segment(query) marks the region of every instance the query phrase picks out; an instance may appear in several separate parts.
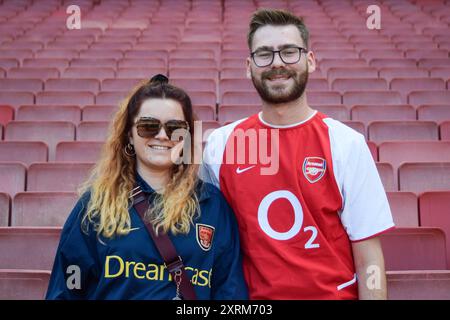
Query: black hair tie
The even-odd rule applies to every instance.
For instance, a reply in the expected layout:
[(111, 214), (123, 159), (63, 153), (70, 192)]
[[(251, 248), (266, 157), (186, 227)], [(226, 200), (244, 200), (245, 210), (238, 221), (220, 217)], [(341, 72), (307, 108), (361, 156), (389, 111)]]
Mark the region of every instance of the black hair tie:
[(168, 84), (169, 80), (165, 75), (161, 74), (157, 74), (150, 79), (150, 83)]

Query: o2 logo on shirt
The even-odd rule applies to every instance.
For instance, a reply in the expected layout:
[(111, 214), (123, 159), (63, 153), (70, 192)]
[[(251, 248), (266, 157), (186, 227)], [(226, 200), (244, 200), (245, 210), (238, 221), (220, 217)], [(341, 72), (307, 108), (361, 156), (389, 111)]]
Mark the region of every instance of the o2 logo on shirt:
[[(283, 241), (291, 239), (301, 231), (303, 223), (303, 218), (304, 216), (301, 204), (297, 197), (292, 192), (285, 190), (278, 190), (271, 193), (264, 197), (259, 206), (258, 211), (258, 221), (261, 228), (267, 235), (273, 239)], [(283, 232), (278, 232), (271, 227), (268, 218), (268, 211), (272, 203), (279, 199), (287, 199), (292, 206), (294, 211), (294, 223), (290, 230)], [(305, 245), (305, 249), (319, 248), (321, 246), (314, 242), (318, 234), (317, 228), (313, 226), (308, 226), (303, 229), (304, 232), (311, 231), (312, 235), (311, 237)]]
[(306, 157), (305, 159), (302, 167), (303, 173), (305, 177), (310, 183), (314, 183), (320, 180), (324, 175), (326, 171), (326, 160), (322, 158), (318, 157)]

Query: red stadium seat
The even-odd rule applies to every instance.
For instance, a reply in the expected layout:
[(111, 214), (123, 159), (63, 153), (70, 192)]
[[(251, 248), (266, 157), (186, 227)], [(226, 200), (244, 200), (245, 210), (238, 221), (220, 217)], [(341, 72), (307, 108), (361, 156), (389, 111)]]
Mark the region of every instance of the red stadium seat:
[(386, 79), (390, 83), (392, 79), (397, 78), (407, 79), (412, 78), (424, 78), (428, 77), (428, 70), (424, 69), (420, 69), (413, 67), (402, 67), (404, 68), (396, 67), (393, 67), (389, 68), (381, 68), (380, 71), (380, 78)]
[(445, 234), (441, 229), (435, 228), (397, 228), (380, 236), (385, 262), (386, 270), (390, 271), (393, 270), (443, 270), (447, 269), (445, 241)]
[(189, 93), (192, 103), (194, 107), (198, 105), (216, 105), (217, 100), (216, 95), (215, 93), (211, 92), (203, 92), (193, 91)]
[(126, 58), (121, 60), (118, 63), (118, 67), (123, 68), (138, 68), (136, 67), (145, 68), (167, 68), (165, 59), (158, 58), (136, 59)]
[(344, 124), (356, 131), (364, 136), (367, 141), (367, 131), (365, 126), (363, 122), (357, 121), (342, 121)]
[(445, 121), (447, 122), (443, 122), (440, 126), (440, 134), (441, 140), (450, 140), (450, 121)]
[(0, 300), (43, 300), (45, 297), (50, 277), (50, 271), (29, 270), (0, 269)]
[(25, 190), (26, 168), (22, 163), (14, 162), (0, 162), (0, 176), (2, 177), (0, 181), (0, 192), (9, 194), (12, 197), (17, 193)]
[(93, 68), (73, 67), (68, 67), (61, 76), (61, 78), (84, 79), (97, 79), (100, 81), (104, 79), (111, 78), (115, 78), (115, 69), (111, 68), (103, 68), (97, 67)]
[(255, 92), (255, 89), (251, 80), (242, 78), (244, 79), (224, 79), (220, 80), (219, 85), (219, 90), (221, 95), (222, 95), (227, 92)]
[[(324, 74), (327, 74), (329, 69), (334, 68), (339, 68), (343, 66), (351, 66), (355, 68), (366, 68), (368, 67), (367, 62), (363, 59), (357, 59), (359, 58), (353, 59), (334, 58), (332, 59), (323, 59), (319, 61), (317, 65)], [(243, 67), (241, 64), (239, 67)]]
[(115, 91), (126, 92), (130, 92), (136, 87), (140, 84), (147, 79), (133, 78), (135, 79), (129, 78), (131, 79), (104, 79), (101, 83), (101, 89), (102, 91), (111, 92)]
[(59, 78), (59, 70), (55, 68), (29, 68), (23, 67), (21, 68), (13, 68), (8, 71), (8, 78), (17, 79), (39, 79), (44, 81), (51, 78)]
[(50, 79), (45, 82), (45, 91), (62, 91), (66, 92), (71, 91), (78, 91), (76, 92), (84, 91), (91, 92), (95, 94), (99, 91), (100, 86), (100, 82), (95, 79)]
[(2, 92), (0, 89), (0, 104), (3, 105), (9, 105), (17, 109), (19, 106), (24, 105), (34, 104), (34, 94), (31, 92)]
[(416, 67), (416, 60), (414, 59), (400, 58), (377, 58), (370, 60), (369, 65), (372, 67), (379, 68), (377, 69), (386, 68), (412, 68)]
[(9, 225), (10, 205), (10, 199), (9, 194), (5, 193), (0, 193), (0, 227), (5, 227)]
[(408, 192), (387, 192), (389, 203), (393, 217), (396, 227), (419, 227), (419, 222), (418, 201), (417, 197), (414, 193)]
[(379, 145), (379, 161), (391, 163), (396, 170), (403, 162), (435, 162), (446, 161), (450, 162), (450, 142), (436, 141), (404, 141), (400, 142), (385, 142)]
[(447, 58), (424, 58), (419, 60), (418, 65), (420, 67), (424, 68), (443, 67), (445, 66), (448, 67), (450, 66), (450, 61), (447, 56)]
[(335, 80), (340, 78), (341, 79), (359, 79), (376, 78), (378, 77), (378, 73), (377, 69), (373, 68), (365, 67), (333, 67), (328, 70), (328, 78), (331, 83)]
[(167, 70), (165, 67), (153, 68), (147, 68), (137, 67), (135, 68), (118, 68), (116, 73), (116, 77), (119, 79), (134, 79), (139, 78), (143, 80), (151, 78), (154, 75), (159, 74), (163, 74), (167, 75)]
[(98, 94), (95, 99), (96, 104), (101, 105), (114, 105), (118, 106), (119, 105), (126, 99), (128, 95), (130, 90), (126, 90), (128, 91), (113, 91), (111, 92), (103, 91), (99, 93)]
[(403, 140), (401, 141), (412, 140), (439, 140), (438, 126), (435, 122), (427, 121), (374, 121), (368, 126), (369, 140), (379, 143), (386, 141)]
[(12, 203), (11, 226), (25, 226), (54, 227), (62, 227), (75, 204), (78, 197), (75, 192), (24, 192), (16, 194)]
[(19, 61), (13, 58), (0, 58), (0, 68), (1, 68), (6, 71), (12, 68), (19, 67)]
[(378, 160), (378, 150), (377, 146), (374, 142), (370, 141), (367, 141), (367, 144), (374, 160), (376, 163)]
[(109, 58), (102, 59), (90, 58), (79, 58), (77, 59), (72, 59), (70, 63), (71, 68), (72, 67), (85, 67), (83, 68), (98, 67), (111, 68), (115, 69), (117, 66), (117, 62), (115, 59)]
[(439, 78), (444, 80), (445, 81), (450, 79), (450, 66), (446, 67), (435, 67), (430, 69), (430, 77), (435, 78)]
[(46, 270), (51, 270), (53, 264), (60, 235), (61, 228), (57, 227), (48, 228), (34, 227), (4, 227), (0, 229), (0, 255), (3, 259), (0, 259), (0, 269), (23, 269)]
[(419, 198), (420, 220), (421, 226), (428, 227), (439, 227), (446, 233), (447, 262), (450, 266), (450, 191), (444, 191), (442, 192), (426, 192), (422, 194)]
[(376, 164), (377, 169), (385, 190), (390, 192), (399, 190), (398, 189), (397, 176), (394, 170), (392, 165), (388, 163), (384, 163), (378, 162)]
[(86, 92), (82, 91), (78, 92), (72, 91), (64, 91), (66, 92), (59, 91), (51, 92), (41, 92), (36, 95), (36, 104), (47, 105), (75, 105), (82, 106), (92, 104), (94, 103), (94, 94), (91, 92)]
[[(38, 52), (35, 54), (35, 58), (41, 59), (44, 58), (69, 59), (73, 59), (79, 57), (79, 54), (77, 50), (69, 49), (65, 49), (61, 48), (63, 49), (48, 49)], [(26, 58), (30, 58), (32, 57), (28, 57)]]
[(437, 104), (435, 105), (444, 104), (448, 104), (448, 101), (450, 101), (450, 91), (414, 91), (409, 94), (408, 99), (408, 103), (415, 106), (423, 105), (428, 104)]
[(210, 133), (215, 129), (219, 128), (220, 126), (220, 124), (216, 121), (202, 121), (201, 126), (202, 124), (202, 131), (203, 141), (204, 143), (207, 139)]
[(169, 59), (169, 67), (172, 68), (216, 68), (217, 64), (215, 60), (213, 59), (182, 59), (177, 58), (173, 59)]
[(48, 161), (48, 149), (47, 145), (43, 142), (17, 141), (0, 141), (0, 161), (9, 162), (20, 162), (28, 166), (29, 165), (34, 162), (44, 162)]
[(110, 105), (88, 105), (90, 106), (85, 106), (82, 111), (82, 120), (85, 121), (110, 121), (112, 118), (115, 112), (118, 110), (116, 106)]
[(229, 105), (222, 105), (219, 107), (219, 111), (218, 115), (220, 123), (233, 122), (242, 119), (246, 118), (261, 111), (261, 107), (258, 105), (239, 105), (235, 106)]
[(401, 191), (407, 191), (414, 192), (418, 194), (427, 191), (437, 191), (450, 190), (450, 162), (434, 162), (432, 163), (406, 163), (400, 166), (399, 171), (399, 186)]
[(44, 121), (13, 121), (8, 124), (5, 131), (5, 140), (10, 141), (42, 141), (48, 144), (49, 150), (49, 160), (53, 161), (55, 157), (55, 152), (56, 144), (61, 141), (73, 141), (75, 137), (75, 128), (74, 124), (69, 122), (55, 121), (48, 122)]
[(58, 192), (65, 191), (74, 193), (81, 184), (88, 176), (88, 174), (92, 167), (92, 163), (34, 163), (28, 168), (27, 191), (45, 191)]
[(313, 106), (313, 108), (326, 115), (334, 119), (341, 121), (346, 121), (350, 120), (350, 115), (349, 110), (347, 110), (345, 106), (341, 105), (316, 105), (318, 106)]
[(99, 161), (100, 152), (104, 142), (82, 141), (70, 141), (68, 142), (60, 142), (56, 147), (56, 161), (61, 162), (91, 162), (93, 163)]
[(79, 56), (80, 58), (99, 59), (114, 59), (118, 60), (122, 58), (123, 58), (123, 52), (120, 50), (115, 50), (107, 49), (103, 50), (99, 49), (88, 49), (88, 50), (81, 52), (80, 52)]
[(223, 79), (247, 79), (246, 75), (246, 71), (244, 65), (239, 68), (222, 68), (220, 72), (220, 78)]
[(109, 122), (103, 121), (82, 121), (77, 128), (76, 140), (81, 141), (97, 141), (102, 142), (106, 140), (109, 124)]
[(388, 106), (382, 105), (378, 106), (374, 105), (356, 105), (351, 108), (351, 114), (352, 120), (361, 121), (367, 124), (372, 121), (389, 120), (416, 120), (416, 112), (414, 108), (408, 105), (396, 105)]
[(0, 125), (5, 125), (14, 119), (14, 108), (8, 105), (0, 105)]
[(347, 106), (351, 107), (355, 105), (397, 105), (402, 104), (400, 95), (398, 92), (382, 91), (375, 91), (371, 92), (347, 92), (343, 94), (343, 104)]
[(417, 110), (419, 120), (436, 121), (434, 122), (440, 123), (450, 119), (450, 110), (449, 106), (444, 104), (445, 105), (424, 105), (420, 106)]
[(198, 105), (193, 107), (194, 114), (197, 116), (196, 120), (209, 121), (216, 121), (215, 108), (216, 107), (204, 105)]
[(16, 120), (25, 121), (68, 121), (76, 124), (80, 121), (81, 117), (81, 109), (77, 106), (65, 106), (63, 105), (59, 106), (51, 105), (47, 106), (35, 105), (29, 106), (21, 106), (17, 112)]
[(387, 273), (388, 300), (450, 300), (450, 271), (444, 270), (438, 270), (416, 271), (413, 270), (409, 271), (388, 271)]
[(342, 93), (353, 91), (380, 91), (387, 90), (388, 88), (387, 82), (383, 79), (371, 78), (373, 79), (337, 79), (332, 82), (331, 86), (332, 90), (338, 91)]
[(309, 103), (314, 106), (317, 105), (338, 105), (342, 103), (342, 98), (339, 92), (331, 91), (325, 91), (321, 92), (317, 91), (314, 91), (307, 94)]
[(221, 104), (224, 105), (259, 105), (261, 102), (259, 95), (254, 91), (247, 91), (243, 92), (226, 92), (222, 95), (222, 99)]
[(402, 96), (403, 102), (406, 104), (408, 95), (413, 91), (420, 90), (445, 90), (445, 86), (446, 86), (445, 82), (441, 79), (435, 78), (436, 79), (424, 78), (410, 78), (406, 79), (393, 79), (390, 84), (390, 89), (399, 92)]
[(216, 68), (204, 68), (198, 69), (186, 68), (182, 68), (177, 67), (173, 68), (170, 68), (169, 71), (170, 79), (211, 79), (215, 81), (216, 83), (218, 82), (219, 72)]
[(50, 68), (57, 68), (60, 73), (64, 71), (69, 65), (70, 60), (69, 59), (61, 58), (37, 58), (35, 59), (25, 59), (23, 62), (23, 66), (26, 67), (36, 68), (44, 66)]
[(8, 79), (0, 79), (0, 91), (12, 91), (14, 92), (21, 91), (37, 93), (37, 92), (42, 91), (43, 87), (43, 81), (39, 79), (12, 79), (6, 78)]
[(171, 84), (175, 85), (175, 86), (179, 87), (188, 92), (193, 91), (195, 91), (216, 92), (216, 83), (214, 80), (210, 79), (187, 79), (178, 78), (174, 79), (171, 79)]

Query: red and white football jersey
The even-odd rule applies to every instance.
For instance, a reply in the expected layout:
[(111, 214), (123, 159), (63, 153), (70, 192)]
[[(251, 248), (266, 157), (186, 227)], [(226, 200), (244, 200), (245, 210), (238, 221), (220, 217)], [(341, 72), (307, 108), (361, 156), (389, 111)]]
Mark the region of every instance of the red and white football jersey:
[(286, 126), (274, 126), (264, 122), (260, 113), (217, 129), (208, 138), (200, 174), (203, 179), (216, 185), (222, 192), (236, 214), (244, 258), (244, 271), (251, 299), (358, 299), (357, 282), (350, 241), (358, 241), (376, 236), (394, 226), (387, 198), (374, 162), (363, 136), (341, 123), (316, 111), (310, 118), (300, 123)]

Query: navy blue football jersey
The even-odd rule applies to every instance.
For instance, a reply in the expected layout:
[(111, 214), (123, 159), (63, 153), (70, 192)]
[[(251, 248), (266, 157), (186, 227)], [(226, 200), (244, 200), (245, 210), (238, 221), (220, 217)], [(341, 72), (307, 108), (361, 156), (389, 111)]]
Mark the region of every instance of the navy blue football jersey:
[[(176, 295), (176, 286), (146, 228), (140, 216), (134, 208), (130, 208), (131, 230), (129, 234), (108, 239), (98, 235), (91, 223), (87, 231), (82, 226), (82, 222), (90, 196), (87, 192), (76, 204), (63, 228), (51, 276), (46, 298), (51, 299), (156, 299), (160, 300), (173, 299)], [(240, 246), (237, 225), (232, 211), (219, 190), (211, 184), (201, 182), (197, 189), (200, 206), (200, 215), (196, 217), (188, 234), (169, 235), (178, 253), (182, 257), (187, 274), (194, 287), (198, 299), (248, 299), (247, 289), (242, 272)], [(153, 193), (153, 189), (137, 174), (137, 181), (144, 192)]]

